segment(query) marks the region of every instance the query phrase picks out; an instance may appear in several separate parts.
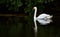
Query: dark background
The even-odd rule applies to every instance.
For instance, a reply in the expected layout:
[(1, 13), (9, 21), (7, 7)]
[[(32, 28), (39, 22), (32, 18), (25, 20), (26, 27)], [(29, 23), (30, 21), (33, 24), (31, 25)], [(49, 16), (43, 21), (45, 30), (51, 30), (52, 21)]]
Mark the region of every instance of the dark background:
[[(41, 14), (41, 13), (46, 13), (54, 16), (53, 17), (52, 20), (54, 21), (52, 23), (49, 24), (44, 26), (40, 25), (37, 21), (37, 26), (38, 26), (38, 32), (37, 32), (37, 37), (60, 37), (60, 3), (59, 0), (53, 0), (53, 1), (52, 0), (50, 1), (50, 0), (42, 0), (41, 2), (40, 0), (21, 0), (19, 1), (19, 0), (12, 0), (10, 1), (10, 0), (9, 1), (7, 0), (4, 1), (4, 0), (1, 0), (1, 2), (0, 2), (0, 37), (34, 37), (34, 31), (33, 28), (34, 28), (34, 21), (33, 21), (34, 10), (33, 9), (34, 6), (36, 6), (38, 8), (37, 17), (39, 14)], [(8, 14), (7, 16), (5, 16), (6, 14)], [(11, 16), (9, 14), (12, 14)], [(2, 13), (3, 15), (1, 15)], [(13, 14), (15, 14), (15, 16)], [(7, 5), (7, 8), (6, 5)], [(15, 3), (14, 3), (15, 2)], [(5, 14), (5, 15), (4, 15)], [(18, 16), (17, 15), (18, 15)]]

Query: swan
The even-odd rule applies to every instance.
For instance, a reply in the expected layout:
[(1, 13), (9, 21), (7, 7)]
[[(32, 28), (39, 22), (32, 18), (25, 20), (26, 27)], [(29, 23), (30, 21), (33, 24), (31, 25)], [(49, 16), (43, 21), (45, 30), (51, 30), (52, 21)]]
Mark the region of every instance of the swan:
[(36, 34), (37, 32), (37, 25), (36, 21), (37, 21), (42, 25), (46, 25), (50, 23), (51, 21), (52, 23), (51, 17), (52, 19), (53, 15), (51, 15), (44, 13), (40, 14), (37, 18), (36, 16), (37, 12), (37, 7), (32, 8), (35, 10), (34, 13), (34, 18), (35, 28), (34, 29)]

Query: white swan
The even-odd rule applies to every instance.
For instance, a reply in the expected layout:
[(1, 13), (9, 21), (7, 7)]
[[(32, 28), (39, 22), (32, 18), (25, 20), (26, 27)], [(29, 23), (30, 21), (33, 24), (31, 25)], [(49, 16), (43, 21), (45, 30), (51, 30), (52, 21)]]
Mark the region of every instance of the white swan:
[(35, 10), (34, 17), (35, 28), (34, 29), (36, 34), (37, 30), (37, 26), (36, 21), (38, 21), (41, 25), (45, 25), (50, 23), (51, 22), (52, 22), (51, 18), (54, 16), (48, 14), (44, 14), (46, 13), (41, 14), (37, 17), (36, 18), (37, 11), (37, 7), (32, 8)]
[(42, 13), (44, 14), (40, 14), (36, 19), (41, 25), (46, 25), (50, 23), (51, 22), (52, 22), (51, 18), (53, 17), (51, 14), (51, 16), (48, 14)]

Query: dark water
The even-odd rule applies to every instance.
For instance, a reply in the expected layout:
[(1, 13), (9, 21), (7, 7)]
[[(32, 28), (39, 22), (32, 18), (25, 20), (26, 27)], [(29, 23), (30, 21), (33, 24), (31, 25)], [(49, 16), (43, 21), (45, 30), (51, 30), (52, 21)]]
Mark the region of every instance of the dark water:
[[(30, 16), (19, 17), (15, 16), (8, 17), (0, 16), (0, 37), (34, 37), (34, 29), (33, 31), (34, 26), (33, 15), (32, 17)], [(37, 37), (59, 37), (60, 35), (60, 18), (57, 12), (56, 16), (55, 14), (53, 18), (52, 17), (53, 22), (45, 26), (40, 25), (37, 21), (37, 24), (38, 28)]]

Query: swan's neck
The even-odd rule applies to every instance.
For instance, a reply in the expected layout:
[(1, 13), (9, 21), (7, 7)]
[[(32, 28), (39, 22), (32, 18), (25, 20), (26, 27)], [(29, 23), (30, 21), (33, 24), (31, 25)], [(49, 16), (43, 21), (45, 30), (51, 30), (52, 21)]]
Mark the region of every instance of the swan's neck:
[(37, 7), (35, 9), (34, 18), (36, 19)]

